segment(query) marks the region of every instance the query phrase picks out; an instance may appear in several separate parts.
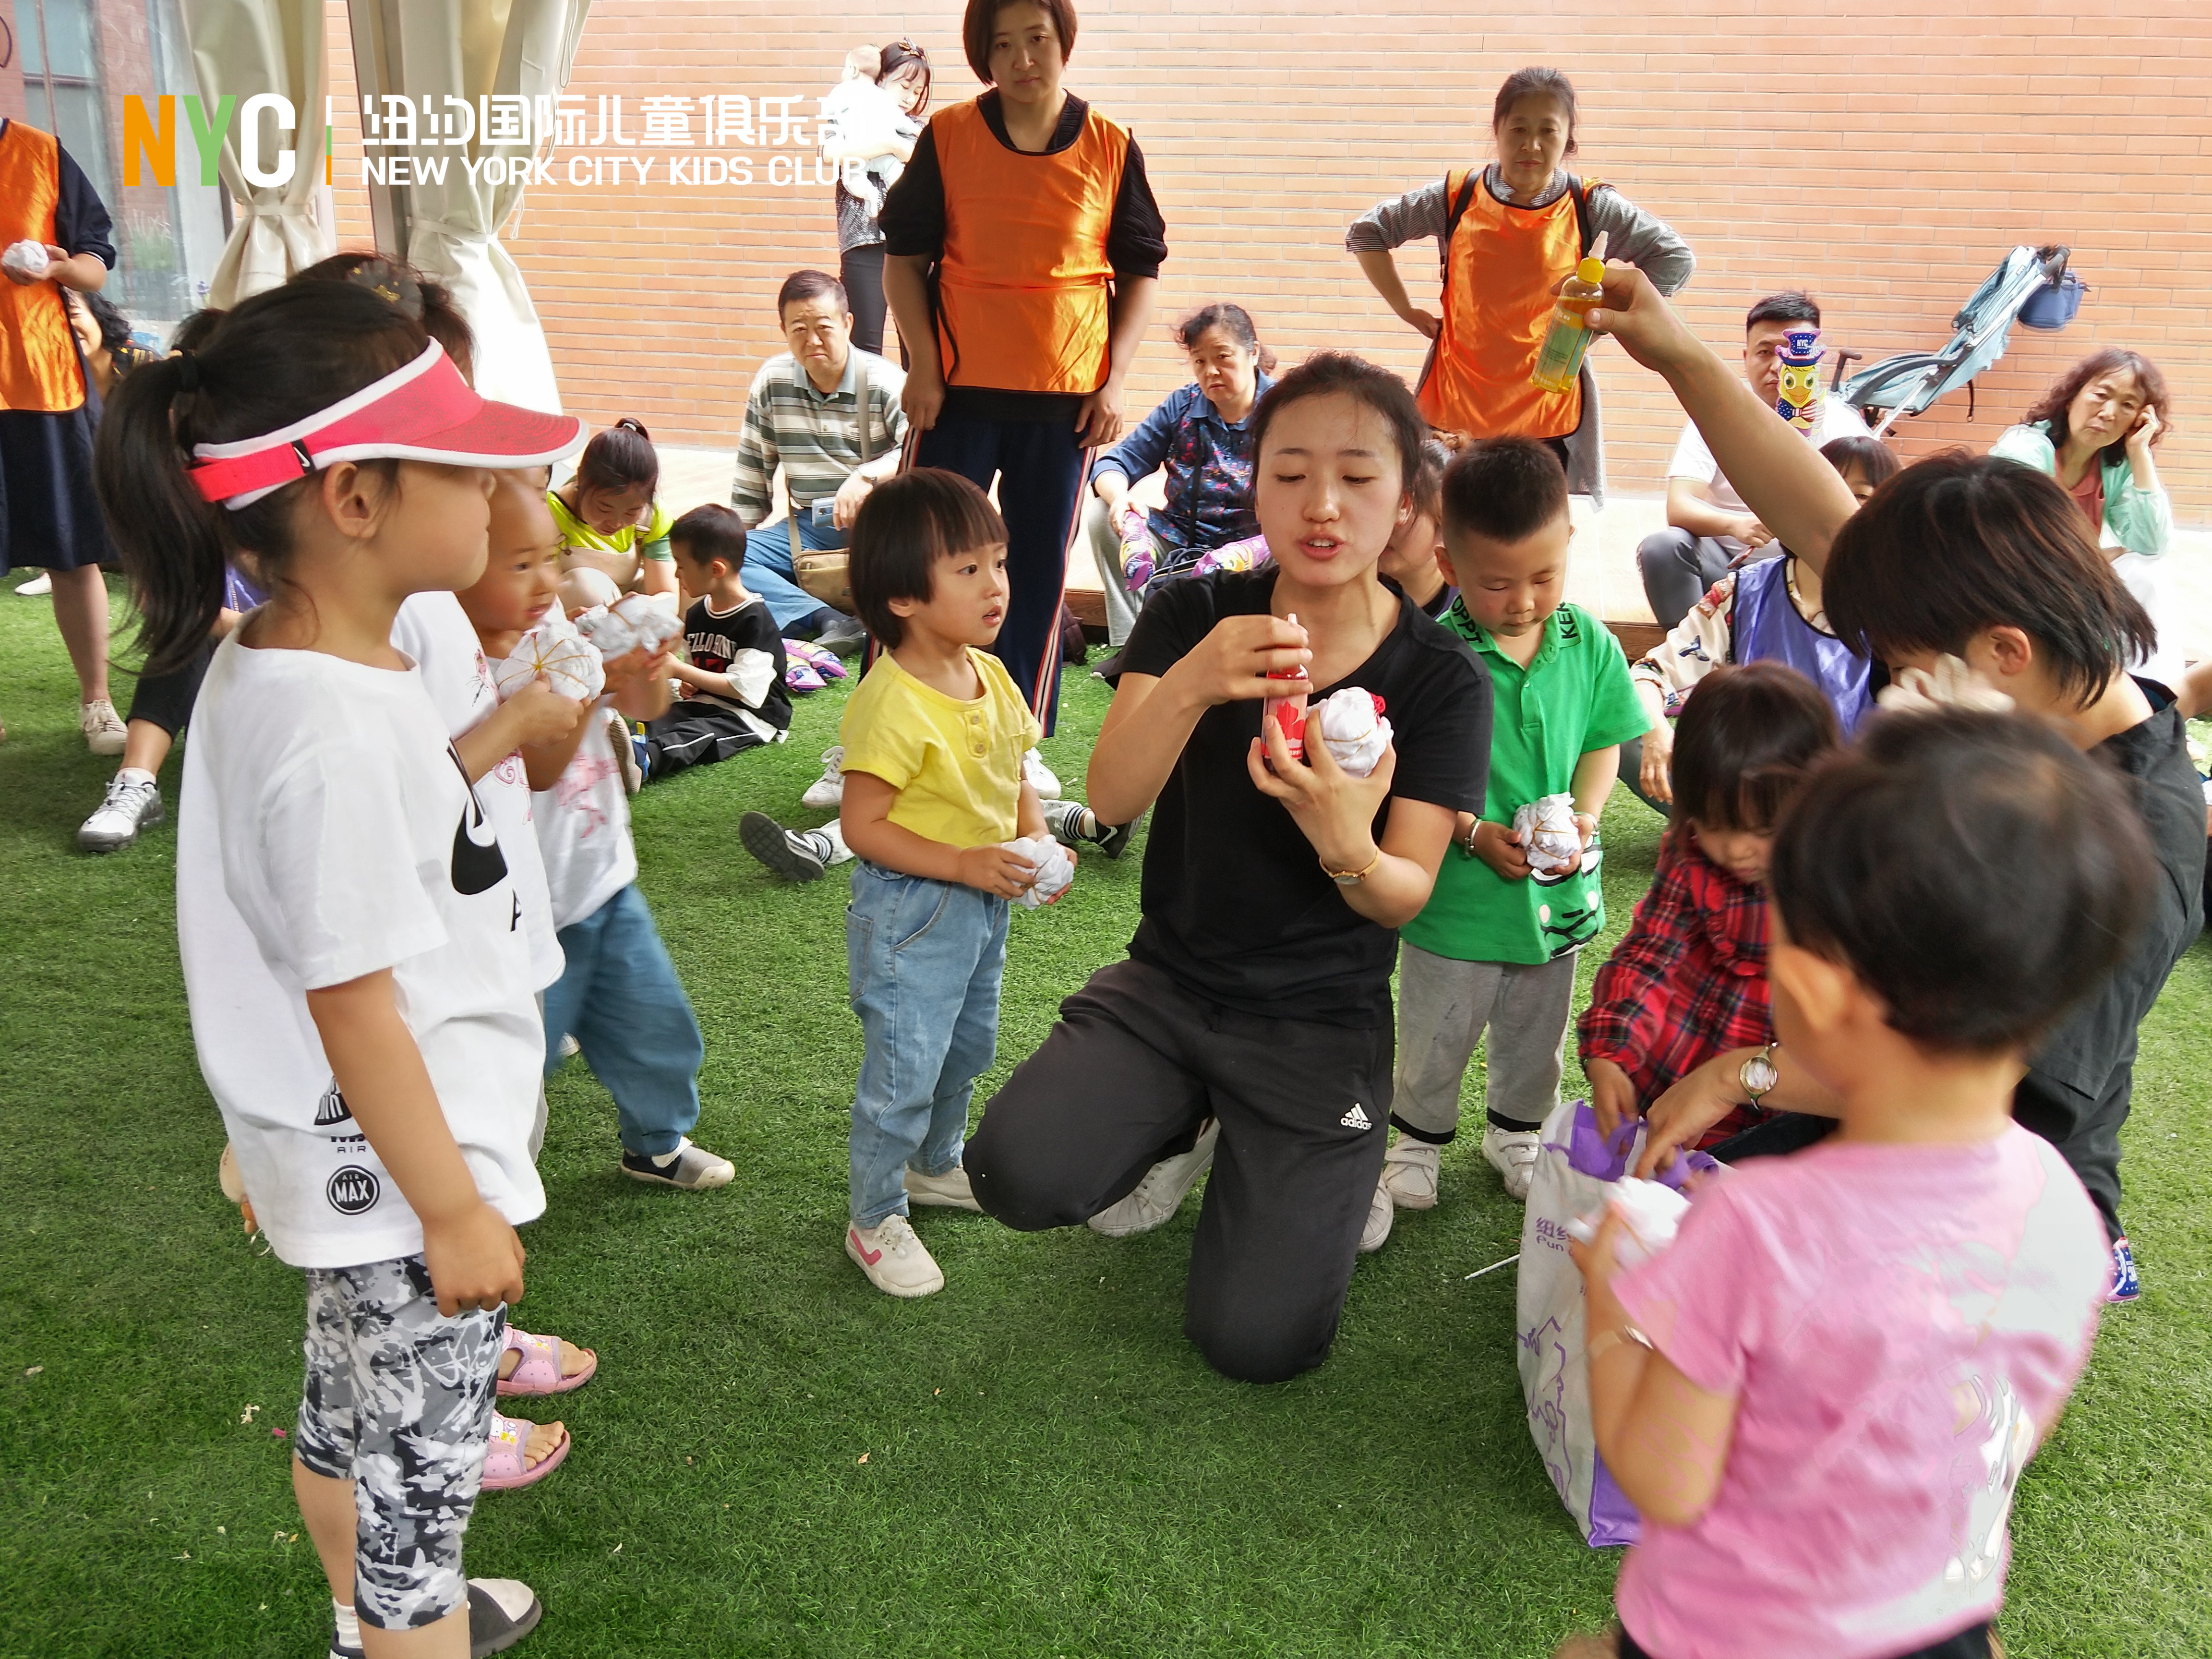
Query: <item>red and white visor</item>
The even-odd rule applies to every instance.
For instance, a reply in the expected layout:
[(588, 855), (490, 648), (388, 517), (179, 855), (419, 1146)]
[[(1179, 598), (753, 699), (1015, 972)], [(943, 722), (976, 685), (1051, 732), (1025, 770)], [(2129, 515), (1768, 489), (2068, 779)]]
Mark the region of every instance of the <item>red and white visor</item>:
[(462, 466), (513, 468), (550, 463), (574, 451), (582, 441), (584, 425), (577, 417), (550, 415), (479, 398), (434, 339), (414, 362), (317, 413), (262, 436), (230, 442), (194, 445), (191, 476), (204, 498), (234, 510), (243, 508), (312, 471), (345, 461), (394, 458)]

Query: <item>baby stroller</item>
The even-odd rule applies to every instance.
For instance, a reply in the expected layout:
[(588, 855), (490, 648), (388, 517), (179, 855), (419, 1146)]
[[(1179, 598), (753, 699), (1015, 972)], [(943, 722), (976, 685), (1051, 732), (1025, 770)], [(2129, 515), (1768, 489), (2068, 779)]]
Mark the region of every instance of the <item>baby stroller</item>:
[(1861, 354), (1839, 352), (1833, 388), (1844, 400), (1860, 410), (1879, 438), (1902, 416), (1920, 414), (1939, 398), (1964, 386), (1969, 392), (1969, 419), (1973, 414), (1972, 380), (2003, 356), (2014, 318), (2034, 328), (2062, 329), (2078, 309), (2085, 285), (2067, 270), (2070, 249), (2051, 244), (2039, 248), (2016, 246), (1954, 318), (1954, 338), (1938, 352), (1907, 352), (1887, 358), (1844, 380), (1844, 369)]

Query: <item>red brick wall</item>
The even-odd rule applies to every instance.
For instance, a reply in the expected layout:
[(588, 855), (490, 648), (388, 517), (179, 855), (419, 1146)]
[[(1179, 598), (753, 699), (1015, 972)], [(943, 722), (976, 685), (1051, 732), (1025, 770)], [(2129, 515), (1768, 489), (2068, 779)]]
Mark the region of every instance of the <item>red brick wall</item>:
[[(2184, 521), (2212, 521), (2212, 418), (2201, 414), (2212, 354), (2204, 309), (2212, 223), (2212, 21), (2200, 0), (2138, 0), (2089, 12), (2045, 0), (1858, 0), (1753, 8), (1691, 0), (1534, 8), (1512, 20), (1478, 19), (1445, 0), (1261, 0), (1231, 7), (1121, 0), (1086, 8), (1069, 85), (1132, 127), (1145, 149), (1174, 246), (1161, 290), (1163, 320), (1215, 296), (1244, 301), (1286, 360), (1322, 344), (1355, 349), (1413, 374), (1422, 343), (1380, 306), (1340, 245), (1344, 225), (1363, 208), (1486, 152), (1490, 98), (1503, 75), (1528, 63), (1555, 63), (1573, 76), (1583, 100), (1581, 167), (1674, 223), (1700, 258), (1686, 303), (1706, 337), (1733, 350), (1747, 299), (1780, 286), (1809, 287), (1826, 305), (1828, 340), (1875, 356), (1942, 344), (1953, 313), (2014, 243), (2068, 242), (2092, 291), (2075, 326), (2057, 336), (2015, 328), (2007, 360), (1979, 380), (1975, 421), (1959, 396), (1904, 429), (1908, 455), (1956, 441), (1985, 447), (2056, 370), (2095, 343), (2125, 341), (2161, 361), (2181, 400), (2161, 460)], [(665, 158), (647, 188), (533, 191), (509, 240), (545, 318), (570, 407), (598, 422), (631, 413), (673, 441), (732, 443), (750, 373), (779, 343), (769, 306), (776, 283), (802, 263), (836, 268), (829, 190), (668, 188)], [(638, 100), (649, 94), (821, 93), (851, 44), (911, 33), (937, 64), (939, 103), (972, 94), (952, 7), (733, 8), (726, 0), (597, 0), (570, 90)], [(1659, 386), (1613, 354), (1602, 364), (1613, 488), (1656, 491), (1680, 416)], [(1139, 411), (1184, 375), (1162, 325), (1132, 377)], [(1417, 301), (1432, 279), (1432, 250), (1401, 251)], [(342, 6), (333, 3), (334, 53), (346, 52)]]

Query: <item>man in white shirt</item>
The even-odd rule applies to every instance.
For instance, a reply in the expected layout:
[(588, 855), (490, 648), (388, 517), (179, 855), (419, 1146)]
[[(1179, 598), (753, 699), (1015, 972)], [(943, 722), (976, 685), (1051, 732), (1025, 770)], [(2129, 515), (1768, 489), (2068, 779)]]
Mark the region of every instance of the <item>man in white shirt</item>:
[[(1686, 423), (1668, 468), (1667, 501), (1668, 530), (1647, 537), (1638, 544), (1638, 559), (1648, 601), (1661, 628), (1671, 630), (1714, 582), (1741, 561), (1778, 554), (1769, 532), (1748, 509), (1717, 465), (1696, 424)], [(1820, 325), (1820, 307), (1810, 295), (1795, 290), (1765, 296), (1751, 307), (1747, 317), (1743, 360), (1745, 380), (1770, 408), (1777, 404), (1780, 378), (1779, 349), (1789, 329)], [(1818, 447), (1840, 436), (1866, 434), (1869, 430), (1857, 411), (1832, 393), (1824, 393), (1810, 441)]]

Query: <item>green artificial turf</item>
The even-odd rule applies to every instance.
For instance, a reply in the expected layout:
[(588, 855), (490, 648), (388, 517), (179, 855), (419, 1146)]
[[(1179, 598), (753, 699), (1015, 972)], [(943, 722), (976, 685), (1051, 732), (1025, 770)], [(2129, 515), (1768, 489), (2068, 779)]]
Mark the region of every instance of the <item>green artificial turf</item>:
[[(557, 1406), (578, 1442), (567, 1467), (527, 1492), (486, 1495), (468, 1539), (473, 1570), (530, 1580), (550, 1609), (530, 1655), (1548, 1655), (1558, 1638), (1604, 1621), (1619, 1555), (1581, 1545), (1531, 1449), (1511, 1358), (1513, 1274), (1464, 1277), (1516, 1249), (1520, 1216), (1465, 1137), (1446, 1152), (1442, 1206), (1410, 1216), (1356, 1275), (1334, 1356), (1316, 1374), (1268, 1389), (1216, 1377), (1180, 1335), (1183, 1268), (1198, 1205), (1153, 1235), (1115, 1244), (1082, 1230), (1022, 1237), (981, 1217), (935, 1211), (920, 1221), (949, 1287), (920, 1304), (876, 1294), (842, 1255), (847, 1109), (860, 1049), (844, 994), (841, 880), (780, 886), (740, 851), (734, 823), (750, 807), (794, 818), (842, 702), (836, 690), (802, 702), (792, 743), (650, 787), (636, 804), (642, 879), (708, 1036), (700, 1142), (737, 1162), (735, 1184), (706, 1196), (649, 1191), (617, 1175), (612, 1105), (577, 1061), (556, 1082), (520, 1323), (599, 1347), (599, 1379)], [(173, 939), (173, 827), (103, 860), (72, 845), (112, 767), (85, 754), (49, 605), (0, 590), (0, 1653), (320, 1655), (326, 1591), (290, 1498), (285, 1439), (300, 1391), (301, 1279), (245, 1242), (214, 1183), (222, 1129), (195, 1066)], [(2212, 955), (2196, 950), (2146, 1030), (2126, 1174), (2145, 1298), (2111, 1317), (2072, 1411), (2021, 1487), (2007, 1643), (2031, 1659), (2212, 1653), (2212, 1341), (2207, 1341), (2212, 1198), (2203, 1154)], [(1042, 1039), (1059, 1000), (1121, 950), (1137, 915), (1139, 858), (1090, 860), (1064, 902), (1013, 920), (997, 1080)], [(1658, 823), (1624, 793), (1606, 819), (1613, 937), (1651, 869)], [(1074, 789), (1107, 698), (1078, 673), (1047, 757)]]

